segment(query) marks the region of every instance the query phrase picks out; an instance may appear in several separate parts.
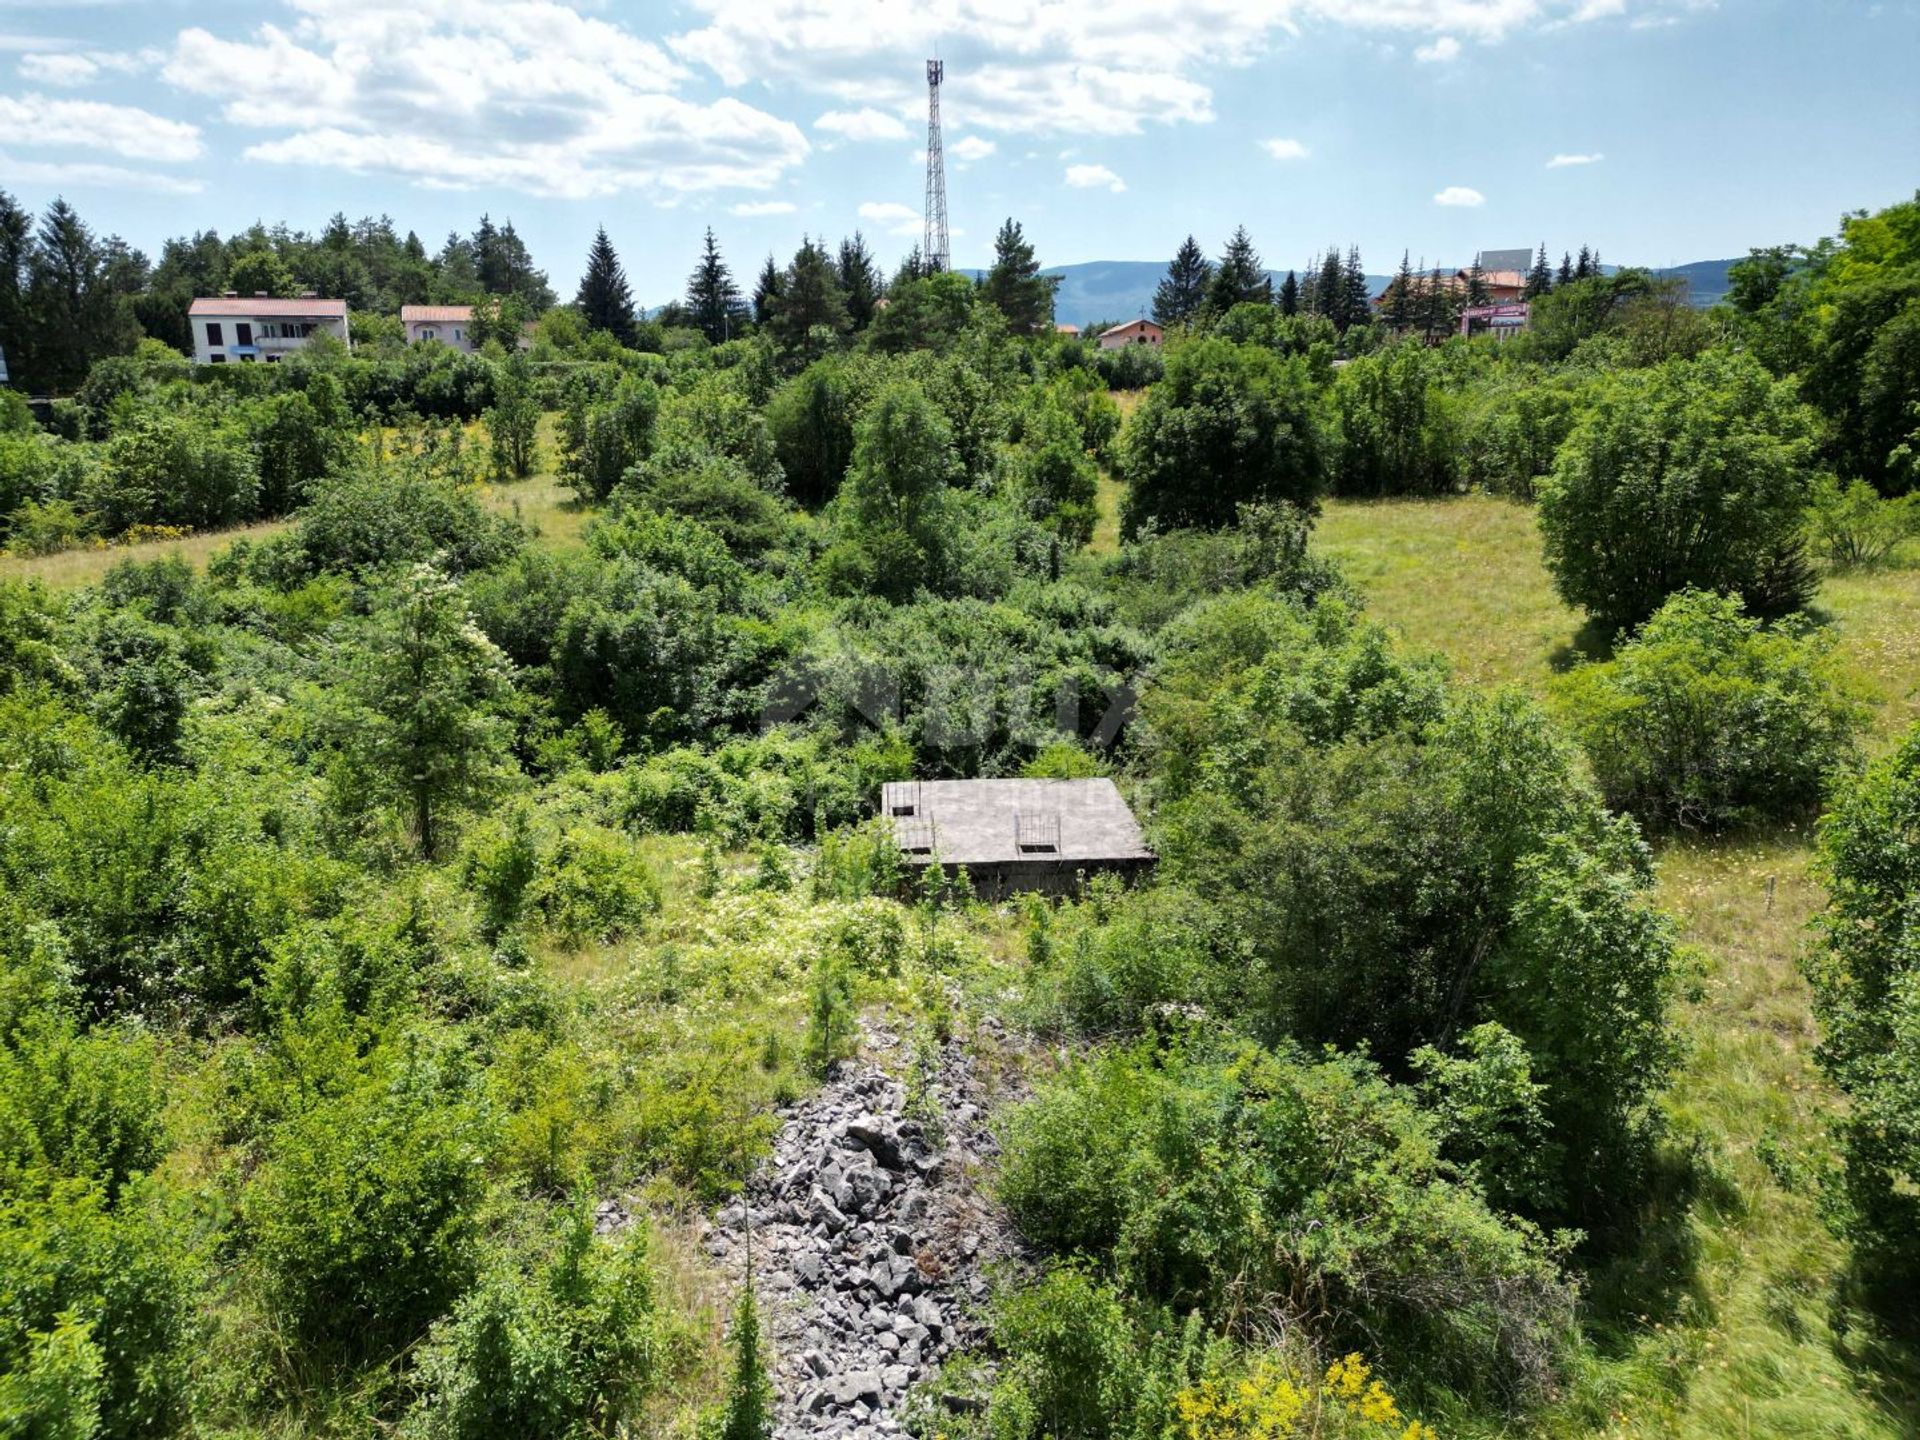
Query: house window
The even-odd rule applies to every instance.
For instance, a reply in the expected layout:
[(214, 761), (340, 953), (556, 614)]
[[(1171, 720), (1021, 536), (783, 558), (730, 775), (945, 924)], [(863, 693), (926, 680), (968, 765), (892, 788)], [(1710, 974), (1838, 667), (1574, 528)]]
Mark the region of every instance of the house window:
[(456, 342), (463, 340), (463, 333), (461, 329), (456, 328), (453, 333), (453, 337)]
[(425, 340), (432, 340), (436, 338), (436, 331), (432, 328), (423, 328), (420, 333), (420, 339)]
[(209, 322), (206, 326), (206, 339), (209, 347), (218, 347), (224, 345), (222, 324), (215, 322)]
[(251, 322), (236, 322), (236, 345), (247, 346), (253, 343)]
[(211, 364), (222, 364), (226, 363), (227, 357), (221, 353), (214, 353), (209, 358)]

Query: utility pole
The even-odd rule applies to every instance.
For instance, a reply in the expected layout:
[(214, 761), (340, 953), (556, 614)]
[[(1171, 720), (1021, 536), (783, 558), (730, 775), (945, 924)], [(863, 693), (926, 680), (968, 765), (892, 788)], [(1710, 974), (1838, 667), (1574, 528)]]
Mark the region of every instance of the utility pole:
[(931, 58), (927, 63), (929, 98), (923, 261), (929, 274), (948, 271), (951, 261), (940, 109), (940, 91), (944, 70), (943, 62)]

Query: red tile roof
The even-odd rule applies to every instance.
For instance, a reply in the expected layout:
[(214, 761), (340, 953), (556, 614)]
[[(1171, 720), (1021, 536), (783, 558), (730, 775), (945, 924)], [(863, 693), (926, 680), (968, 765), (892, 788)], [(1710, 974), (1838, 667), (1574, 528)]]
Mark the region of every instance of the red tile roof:
[(418, 323), (462, 323), (472, 321), (474, 307), (470, 305), (402, 305), (399, 317), (403, 324)]
[(345, 299), (253, 297), (198, 297), (193, 300), (189, 308), (189, 315), (256, 317), (336, 317), (344, 319), (349, 311)]

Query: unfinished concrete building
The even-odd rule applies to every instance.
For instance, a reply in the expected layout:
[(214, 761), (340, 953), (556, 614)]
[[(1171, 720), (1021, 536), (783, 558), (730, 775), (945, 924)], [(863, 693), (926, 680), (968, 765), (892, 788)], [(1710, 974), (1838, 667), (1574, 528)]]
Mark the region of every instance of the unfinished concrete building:
[(1149, 872), (1156, 861), (1131, 811), (1111, 779), (999, 779), (889, 782), (882, 787), (882, 814), (890, 819), (911, 884), (926, 867), (938, 863), (951, 875), (964, 867), (975, 894), (990, 901), (1020, 892), (1071, 895), (1096, 874), (1115, 874), (1131, 882)]

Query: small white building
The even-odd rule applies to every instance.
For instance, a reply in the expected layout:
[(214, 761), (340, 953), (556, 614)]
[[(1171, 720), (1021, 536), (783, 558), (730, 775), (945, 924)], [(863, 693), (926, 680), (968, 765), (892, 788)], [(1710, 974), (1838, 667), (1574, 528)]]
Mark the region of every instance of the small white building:
[(194, 298), (188, 311), (196, 364), (272, 363), (303, 347), (314, 334), (324, 331), (349, 344), (347, 301), (313, 296), (279, 298), (258, 294), (248, 298), (230, 294), (219, 297)]
[(474, 307), (470, 305), (402, 305), (400, 316), (406, 342), (437, 341), (452, 348), (471, 353), (478, 348), (471, 340), (470, 333)]
[(1151, 320), (1140, 319), (1115, 326), (1101, 332), (1098, 338), (1098, 346), (1104, 350), (1116, 349), (1133, 344), (1162, 345), (1164, 331), (1162, 327)]

